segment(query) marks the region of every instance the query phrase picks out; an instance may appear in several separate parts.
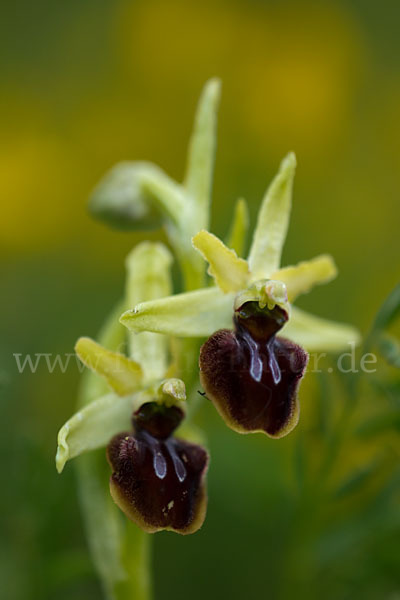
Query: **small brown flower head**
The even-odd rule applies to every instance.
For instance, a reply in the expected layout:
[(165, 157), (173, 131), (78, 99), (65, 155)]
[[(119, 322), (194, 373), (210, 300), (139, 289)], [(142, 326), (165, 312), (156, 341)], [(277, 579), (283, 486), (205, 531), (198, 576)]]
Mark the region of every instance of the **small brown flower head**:
[(187, 534), (197, 531), (201, 526), (205, 518), (207, 499), (205, 477), (208, 464), (208, 453), (200, 446), (172, 437), (173, 432), (183, 419), (183, 411), (177, 406), (167, 406), (154, 402), (148, 402), (141, 406), (132, 416), (134, 432), (120, 433), (113, 438), (108, 446), (107, 457), (113, 471), (110, 481), (110, 488), (113, 499), (125, 514), (141, 528), (150, 533), (165, 529)]
[(297, 397), (297, 390), (308, 361), (308, 354), (294, 342), (275, 336), (288, 320), (288, 313), (277, 305), (272, 309), (260, 308), (258, 302), (249, 301), (245, 303), (234, 312), (234, 331), (225, 329), (217, 331), (203, 345), (200, 352), (200, 373), (201, 381), (207, 395), (213, 403), (229, 427), (240, 433), (263, 432), (271, 437), (278, 438), (290, 432), (298, 422), (299, 408)]

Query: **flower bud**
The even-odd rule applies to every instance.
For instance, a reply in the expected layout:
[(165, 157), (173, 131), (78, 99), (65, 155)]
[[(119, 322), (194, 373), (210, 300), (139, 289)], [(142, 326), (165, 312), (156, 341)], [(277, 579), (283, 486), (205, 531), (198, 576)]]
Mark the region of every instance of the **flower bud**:
[(197, 531), (201, 526), (205, 517), (207, 501), (205, 478), (208, 465), (208, 454), (201, 446), (172, 437), (172, 433), (180, 423), (183, 417), (183, 411), (177, 406), (167, 406), (154, 402), (149, 402), (141, 406), (132, 417), (134, 432), (122, 433), (113, 437), (107, 449), (108, 460), (113, 470), (110, 482), (111, 493), (114, 500), (124, 513), (141, 528), (150, 533), (165, 529), (187, 534)]
[(200, 378), (205, 391), (229, 427), (240, 433), (263, 432), (271, 437), (278, 438), (290, 432), (298, 422), (299, 412), (297, 390), (308, 361), (308, 354), (294, 342), (275, 336), (288, 320), (287, 312), (280, 306), (260, 308), (258, 302), (246, 302), (234, 312), (234, 331), (223, 329), (216, 332), (203, 344), (200, 353)]

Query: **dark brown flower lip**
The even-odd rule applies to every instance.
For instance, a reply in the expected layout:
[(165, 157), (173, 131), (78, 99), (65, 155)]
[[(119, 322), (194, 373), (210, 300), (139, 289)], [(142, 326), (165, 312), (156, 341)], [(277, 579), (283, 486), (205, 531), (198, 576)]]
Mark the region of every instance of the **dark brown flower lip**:
[[(138, 428), (136, 412), (133, 418), (136, 431), (119, 434), (112, 439), (107, 450), (107, 457), (113, 472), (110, 481), (110, 490), (115, 501), (125, 514), (140, 527), (150, 533), (165, 529), (184, 534), (192, 533), (201, 527), (205, 517), (207, 500), (205, 476), (207, 471), (209, 458), (207, 453), (201, 446), (173, 437), (164, 437), (165, 432), (162, 427), (163, 436), (156, 437), (143, 427), (143, 421)], [(168, 423), (166, 428), (175, 423), (176, 415), (175, 407), (168, 407), (164, 413)], [(155, 417), (150, 407), (146, 407), (146, 411), (150, 416), (150, 421)], [(157, 411), (157, 423), (159, 426), (159, 411)]]
[(277, 306), (273, 309), (260, 309), (257, 302), (247, 302), (236, 311), (234, 317), (234, 331), (220, 330), (211, 336), (203, 345), (200, 352), (200, 377), (207, 396), (211, 399), (228, 426), (240, 433), (263, 432), (272, 437), (281, 437), (289, 433), (298, 422), (299, 408), (297, 397), (297, 389), (306, 367), (308, 355), (299, 345), (275, 335), (286, 322), (288, 317), (287, 312)]

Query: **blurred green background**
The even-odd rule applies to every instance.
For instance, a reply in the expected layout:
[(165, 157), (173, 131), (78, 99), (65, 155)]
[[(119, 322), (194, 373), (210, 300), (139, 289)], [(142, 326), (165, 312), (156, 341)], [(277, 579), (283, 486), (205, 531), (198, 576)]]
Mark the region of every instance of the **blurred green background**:
[[(101, 175), (119, 159), (153, 160), (178, 180), (182, 177), (188, 137), (198, 96), (206, 79), (217, 74), (223, 82), (214, 191), (213, 232), (224, 235), (235, 198), (242, 195), (249, 201), (253, 222), (262, 193), (286, 151), (295, 150), (298, 159), (293, 216), (283, 259), (288, 264), (326, 251), (335, 255), (341, 277), (302, 300), (301, 306), (323, 316), (354, 323), (365, 333), (383, 299), (399, 280), (400, 50), (398, 2), (362, 0), (325, 1), (206, 0), (198, 3), (181, 0), (71, 0), (64, 2), (22, 0), (2, 6), (1, 45), (0, 253), (1, 277), (0, 362), (2, 494), (4, 526), (0, 541), (0, 578), (4, 600), (100, 599), (100, 588), (89, 559), (78, 506), (72, 465), (59, 477), (53, 465), (57, 430), (74, 410), (79, 374), (74, 364), (63, 375), (58, 367), (50, 374), (42, 362), (35, 373), (19, 374), (13, 353), (70, 353), (79, 335), (94, 335), (123, 288), (123, 259), (139, 236), (114, 232), (88, 218), (87, 197)], [(395, 600), (400, 598), (399, 436), (390, 429), (368, 438), (347, 437), (331, 470), (329, 492), (320, 497), (313, 487), (336, 411), (345, 401), (343, 383), (309, 375), (301, 392), (303, 415), (295, 434), (277, 442), (258, 436), (240, 437), (225, 428), (210, 406), (204, 406), (198, 419), (207, 427), (212, 458), (209, 479), (209, 508), (207, 522), (198, 534), (185, 538), (166, 533), (156, 535), (154, 560), (156, 600), (179, 598), (306, 598)], [(367, 389), (360, 400), (355, 419), (378, 410), (399, 411), (398, 377), (384, 373), (392, 391)], [(351, 484), (353, 469), (362, 478)], [(349, 476), (350, 491), (340, 491)]]

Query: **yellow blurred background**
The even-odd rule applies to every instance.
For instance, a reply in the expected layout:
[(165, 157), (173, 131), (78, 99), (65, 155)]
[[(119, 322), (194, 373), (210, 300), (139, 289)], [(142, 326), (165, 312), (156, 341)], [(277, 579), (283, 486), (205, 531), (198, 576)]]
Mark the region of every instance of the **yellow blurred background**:
[[(264, 191), (285, 152), (295, 150), (298, 159), (293, 214), (284, 256), (286, 264), (324, 252), (333, 253), (341, 272), (338, 280), (303, 299), (301, 305), (320, 315), (356, 324), (365, 333), (382, 301), (399, 280), (399, 168), (400, 39), (398, 35), (399, 3), (367, 0), (318, 1), (206, 0), (200, 3), (177, 0), (72, 0), (63, 3), (22, 1), (5, 5), (1, 28), (1, 61), (0, 238), (1, 294), (0, 381), (3, 410), (2, 460), (9, 541), (2, 546), (0, 555), (8, 599), (99, 598), (99, 591), (85, 547), (71, 469), (59, 479), (52, 468), (56, 430), (74, 410), (78, 371), (18, 373), (13, 353), (70, 352), (78, 335), (94, 335), (123, 287), (123, 257), (141, 236), (113, 231), (87, 216), (87, 197), (103, 173), (119, 160), (152, 160), (180, 181), (196, 103), (203, 84), (210, 76), (220, 76), (223, 86), (220, 110), (212, 222), (215, 233), (224, 235), (235, 198), (243, 195), (250, 204), (252, 223)], [(186, 543), (163, 536), (155, 551), (159, 573), (157, 598), (213, 596), (287, 598), (289, 587), (268, 587), (274, 577), (285, 581), (285, 564), (274, 565), (273, 548), (280, 545), (269, 525), (260, 526), (253, 514), (277, 520), (276, 506), (267, 493), (279, 480), (280, 453), (272, 449), (265, 460), (274, 462), (271, 488), (267, 463), (261, 486), (256, 464), (239, 488), (234, 485), (260, 450), (264, 440), (238, 441), (229, 433), (219, 433), (216, 417), (210, 443), (224, 458), (216, 461), (214, 480), (211, 475), (211, 515), (206, 529)], [(400, 589), (373, 588), (353, 594), (351, 598), (400, 598)], [(298, 576), (300, 598), (319, 570)], [(328, 598), (350, 598), (351, 585), (329, 593)], [(174, 552), (186, 569), (179, 582), (180, 568), (162, 554)], [(235, 552), (222, 544), (228, 526), (227, 540), (236, 540)], [(227, 490), (239, 497), (227, 508)], [(307, 598), (320, 597), (316, 586)], [(229, 449), (233, 463), (223, 454)], [(217, 478), (217, 465), (225, 474)]]

